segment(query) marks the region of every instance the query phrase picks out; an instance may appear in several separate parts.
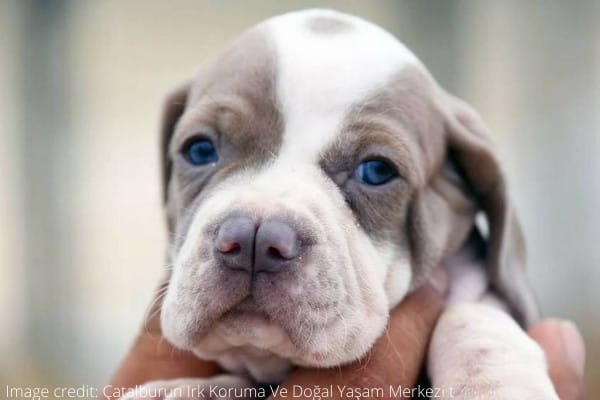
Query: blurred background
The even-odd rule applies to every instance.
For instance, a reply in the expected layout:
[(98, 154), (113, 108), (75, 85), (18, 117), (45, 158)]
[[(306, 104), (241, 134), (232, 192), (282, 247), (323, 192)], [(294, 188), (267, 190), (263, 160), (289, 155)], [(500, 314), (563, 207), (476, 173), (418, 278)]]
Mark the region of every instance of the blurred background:
[(600, 393), (600, 182), (600, 2), (588, 1), (368, 1), (132, 1), (0, 0), (0, 385), (103, 385), (128, 347), (141, 322), (161, 271), (165, 238), (159, 190), (157, 125), (162, 97), (175, 84), (191, 75), (201, 62), (254, 23), (278, 13), (309, 7), (331, 7), (370, 19), (397, 35), (422, 59), (443, 86), (474, 105), (495, 132), (528, 240), (530, 277), (546, 314), (573, 319), (581, 327), (588, 346), (587, 378), (592, 398)]

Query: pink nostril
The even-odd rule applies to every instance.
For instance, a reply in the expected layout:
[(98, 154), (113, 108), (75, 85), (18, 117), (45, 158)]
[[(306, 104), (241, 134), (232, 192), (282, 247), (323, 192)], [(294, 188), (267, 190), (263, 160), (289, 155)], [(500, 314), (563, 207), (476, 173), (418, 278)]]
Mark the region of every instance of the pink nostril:
[(241, 270), (251, 272), (253, 261), (253, 249), (256, 229), (254, 219), (242, 216), (232, 216), (225, 219), (218, 228), (214, 240), (214, 249), (223, 265), (228, 268), (236, 270)]
[(219, 243), (217, 246), (217, 250), (222, 253), (225, 254), (233, 254), (240, 251), (241, 247), (239, 243), (235, 242), (222, 242), (224, 243)]

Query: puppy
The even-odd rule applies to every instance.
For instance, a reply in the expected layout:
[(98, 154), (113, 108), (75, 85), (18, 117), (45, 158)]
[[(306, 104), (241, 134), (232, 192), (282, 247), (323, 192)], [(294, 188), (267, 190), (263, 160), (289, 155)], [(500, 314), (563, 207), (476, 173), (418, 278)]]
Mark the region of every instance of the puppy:
[[(217, 361), (232, 374), (206, 380), (195, 379), (148, 383), (149, 387), (177, 388), (216, 383), (232, 387), (246, 387), (258, 382), (280, 382), (293, 366), (331, 367), (349, 363), (365, 355), (385, 329), (391, 309), (428, 278), (435, 267), (445, 263), (454, 278), (447, 312), (441, 317), (432, 340), (427, 367), (433, 386), (461, 388), (451, 398), (557, 398), (548, 377), (542, 352), (519, 327), (528, 325), (538, 317), (534, 300), (524, 276), (524, 244), (507, 192), (507, 185), (485, 125), (469, 106), (442, 90), (414, 54), (390, 34), (362, 19), (332, 11), (308, 10), (274, 17), (251, 29), (202, 67), (196, 76), (169, 96), (166, 102), (162, 130), (164, 201), (170, 236), (168, 259), (172, 268), (161, 312), (162, 333), (174, 346), (194, 352), (200, 358)], [(482, 243), (474, 219), (479, 211), (486, 217), (488, 232), (480, 256), (471, 249)], [(447, 261), (458, 252), (457, 262)]]

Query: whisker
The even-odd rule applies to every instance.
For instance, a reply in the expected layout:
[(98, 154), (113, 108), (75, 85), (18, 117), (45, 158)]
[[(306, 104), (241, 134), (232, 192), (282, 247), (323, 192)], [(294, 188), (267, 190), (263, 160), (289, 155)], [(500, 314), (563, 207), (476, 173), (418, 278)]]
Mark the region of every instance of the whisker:
[(149, 333), (148, 324), (152, 318), (153, 318), (160, 312), (161, 308), (156, 306), (165, 298), (167, 292), (168, 286), (165, 286), (159, 289), (156, 296), (147, 309), (144, 318), (143, 328), (145, 333)]

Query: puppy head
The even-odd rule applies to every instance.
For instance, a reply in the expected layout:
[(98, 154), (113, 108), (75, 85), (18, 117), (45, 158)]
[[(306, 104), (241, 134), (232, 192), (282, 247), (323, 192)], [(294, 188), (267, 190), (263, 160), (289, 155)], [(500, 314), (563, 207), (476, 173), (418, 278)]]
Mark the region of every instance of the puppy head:
[(195, 78), (174, 92), (166, 101), (162, 137), (165, 205), (170, 233), (169, 261), (173, 266), (161, 314), (162, 331), (172, 343), (208, 358), (217, 358), (242, 349), (256, 358), (271, 353), (301, 365), (334, 366), (362, 357), (385, 328), (390, 308), (426, 279), (430, 271), (459, 247), (473, 227), (474, 216), (480, 208), (488, 215), (490, 230), (487, 258), (494, 287), (505, 296), (523, 322), (531, 317), (532, 304), (521, 274), (522, 240), (506, 195), (505, 182), (481, 121), (466, 105), (442, 91), (415, 56), (406, 47), (382, 29), (357, 18), (330, 11), (305, 11), (272, 18), (247, 32), (231, 46), (204, 65)]

